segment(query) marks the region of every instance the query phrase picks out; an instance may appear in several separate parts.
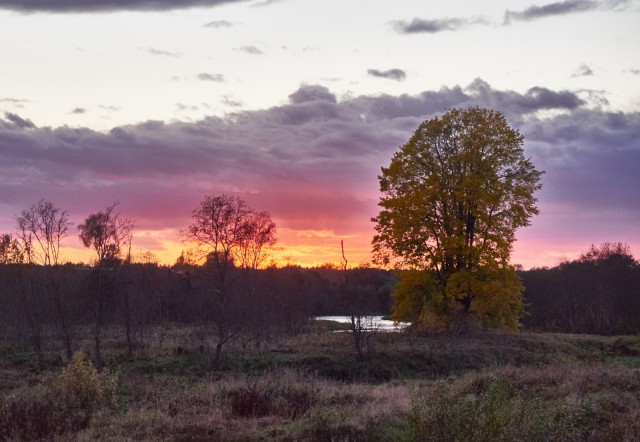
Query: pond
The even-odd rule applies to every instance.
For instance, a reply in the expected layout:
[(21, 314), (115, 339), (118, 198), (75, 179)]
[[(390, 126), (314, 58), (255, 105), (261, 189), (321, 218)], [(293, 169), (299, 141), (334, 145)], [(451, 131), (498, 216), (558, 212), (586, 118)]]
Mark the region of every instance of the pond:
[[(364, 316), (363, 321), (367, 329), (386, 332), (400, 331), (409, 325), (409, 323), (395, 323), (391, 320), (385, 319), (381, 316)], [(348, 324), (350, 320), (348, 316), (343, 316), (338, 315), (334, 316), (320, 316), (313, 318), (317, 320), (331, 321)]]

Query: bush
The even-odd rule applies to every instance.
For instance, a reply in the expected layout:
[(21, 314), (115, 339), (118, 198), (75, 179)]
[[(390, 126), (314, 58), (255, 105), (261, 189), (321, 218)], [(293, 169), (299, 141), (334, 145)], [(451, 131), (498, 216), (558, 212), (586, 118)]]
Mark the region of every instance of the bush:
[(68, 432), (75, 432), (87, 427), (91, 418), (99, 406), (111, 404), (115, 396), (118, 380), (116, 375), (106, 372), (100, 375), (82, 353), (78, 351), (57, 378), (47, 380), (29, 393), (19, 393), (0, 402), (0, 440), (48, 440)]
[(118, 378), (117, 374), (112, 374), (106, 369), (101, 375), (86, 357), (83, 352), (76, 352), (70, 362), (63, 370), (61, 376), (62, 391), (67, 404), (85, 408), (92, 408), (102, 404), (109, 404), (114, 400), (118, 382)]

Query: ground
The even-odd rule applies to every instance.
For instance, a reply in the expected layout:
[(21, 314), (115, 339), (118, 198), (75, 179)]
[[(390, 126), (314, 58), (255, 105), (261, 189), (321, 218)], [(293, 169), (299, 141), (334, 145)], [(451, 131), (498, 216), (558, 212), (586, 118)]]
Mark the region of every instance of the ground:
[(377, 334), (369, 338), (366, 359), (357, 363), (351, 337), (346, 333), (333, 333), (325, 323), (321, 329), (293, 337), (273, 339), (257, 349), (248, 342), (229, 347), (221, 367), (212, 367), (212, 355), (206, 345), (178, 340), (178, 336), (194, 335), (174, 326), (174, 336), (163, 336), (161, 341), (148, 340), (145, 347), (129, 357), (117, 337), (107, 342), (107, 371), (97, 374), (87, 357), (68, 362), (55, 353), (49, 353), (42, 364), (30, 353), (5, 344), (0, 353), (0, 440), (118, 440), (339, 441), (548, 441), (640, 441), (640, 336), (598, 336), (534, 333), (480, 332), (460, 337), (419, 337), (404, 333)]

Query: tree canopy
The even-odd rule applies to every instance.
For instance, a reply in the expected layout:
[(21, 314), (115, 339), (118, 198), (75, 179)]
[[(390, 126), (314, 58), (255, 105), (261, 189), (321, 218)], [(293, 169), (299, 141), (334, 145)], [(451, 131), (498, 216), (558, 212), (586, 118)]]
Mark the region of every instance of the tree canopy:
[(97, 264), (102, 265), (109, 261), (116, 261), (122, 258), (122, 248), (128, 245), (127, 260), (130, 260), (130, 248), (134, 223), (130, 219), (122, 218), (115, 210), (119, 202), (115, 202), (103, 211), (92, 214), (87, 217), (83, 223), (78, 226), (80, 232), (79, 237), (85, 247), (93, 249), (97, 255)]
[[(374, 218), (376, 234), (373, 241), (376, 262), (431, 272), (437, 283), (427, 298), (435, 296), (442, 297), (447, 315), (455, 310), (476, 313), (487, 325), (516, 328), (523, 309), (521, 294), (522, 287), (509, 261), (517, 229), (529, 225), (531, 217), (538, 213), (534, 194), (540, 187), (540, 173), (524, 155), (522, 134), (510, 127), (501, 112), (479, 108), (453, 109), (441, 116), (423, 122), (408, 141), (393, 157), (390, 166), (383, 169), (379, 178), (382, 195), (379, 204), (382, 211)], [(422, 311), (437, 303), (441, 310), (443, 302), (424, 301), (421, 306)], [(396, 319), (405, 319), (399, 312), (407, 309), (397, 311)], [(401, 292), (411, 293), (405, 285)]]

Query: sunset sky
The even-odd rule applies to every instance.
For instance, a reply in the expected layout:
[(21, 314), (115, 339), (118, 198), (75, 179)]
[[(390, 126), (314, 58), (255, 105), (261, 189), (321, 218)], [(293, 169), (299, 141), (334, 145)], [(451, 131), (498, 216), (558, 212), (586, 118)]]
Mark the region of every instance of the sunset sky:
[(270, 212), (278, 227), (277, 261), (310, 265), (340, 260), (340, 239), (351, 263), (368, 262), (379, 193), (377, 175), (421, 122), (454, 107), (482, 106), (500, 110), (525, 137), (525, 151), (543, 175), (543, 190), (538, 193), (541, 214), (518, 233), (512, 261), (525, 267), (557, 265), (562, 258), (573, 258), (593, 244), (609, 241), (627, 242), (640, 257), (640, 0), (539, 2), (526, 1), (323, 0), (0, 0), (0, 233), (15, 233), (15, 215), (43, 198), (69, 211), (74, 224), (65, 243), (64, 259), (90, 260), (77, 237), (77, 223), (118, 199), (118, 212), (135, 221), (134, 254), (150, 250), (165, 263), (173, 263), (185, 246), (176, 233), (189, 225), (191, 212), (206, 195), (232, 193), (246, 200), (252, 207)]

